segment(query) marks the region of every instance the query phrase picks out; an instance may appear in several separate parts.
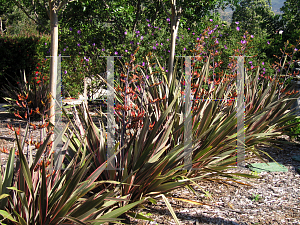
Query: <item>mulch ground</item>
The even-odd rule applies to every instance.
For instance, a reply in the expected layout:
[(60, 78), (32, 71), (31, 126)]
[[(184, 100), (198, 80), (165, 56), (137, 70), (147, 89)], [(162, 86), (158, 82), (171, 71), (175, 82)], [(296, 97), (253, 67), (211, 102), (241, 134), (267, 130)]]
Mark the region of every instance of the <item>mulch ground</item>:
[[(300, 155), (300, 145), (294, 143), (290, 143), (276, 146), (282, 149), (260, 146), (260, 149), (266, 152), (279, 163), (288, 168), (288, 172), (262, 172), (258, 175), (260, 179), (249, 179), (237, 180), (249, 185), (243, 185), (232, 182), (219, 182), (204, 181), (198, 182), (198, 186), (193, 186), (200, 197), (185, 188), (172, 191), (169, 195), (169, 200), (181, 224), (265, 224), (300, 224), (300, 176), (298, 170), (300, 167), (300, 162), (293, 160), (292, 157), (296, 155)], [(154, 220), (151, 222), (143, 222), (135, 220), (131, 220), (131, 224), (175, 224), (174, 220), (171, 215), (163, 200), (159, 200), (157, 205), (147, 205), (146, 208), (137, 210), (134, 212), (147, 215)], [(233, 169), (230, 171), (251, 174), (251, 170), (246, 167)], [(188, 199), (208, 205), (200, 205), (191, 204), (178, 200), (178, 198)], [(246, 164), (264, 162), (256, 158), (246, 161)], [(266, 156), (262, 157), (267, 161), (271, 162), (273, 161)]]

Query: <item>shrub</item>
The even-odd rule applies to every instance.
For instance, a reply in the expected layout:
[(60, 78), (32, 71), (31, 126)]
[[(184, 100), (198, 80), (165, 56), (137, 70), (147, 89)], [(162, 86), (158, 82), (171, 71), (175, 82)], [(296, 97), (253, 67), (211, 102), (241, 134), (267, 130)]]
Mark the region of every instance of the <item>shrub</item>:
[[(117, 188), (110, 191), (106, 189), (95, 191), (100, 183), (94, 182), (104, 170), (106, 165), (104, 164), (95, 169), (92, 174), (86, 175), (90, 167), (89, 163), (93, 156), (85, 156), (80, 164), (74, 159), (65, 170), (61, 170), (53, 164), (55, 167), (48, 163), (52, 155), (42, 158), (44, 152), (50, 147), (49, 142), (51, 134), (46, 137), (38, 148), (34, 160), (27, 161), (23, 153), (25, 146), (19, 139), (15, 132), (18, 149), (18, 163), (16, 169), (16, 179), (12, 179), (14, 171), (14, 149), (11, 150), (4, 175), (1, 169), (1, 176), (0, 183), (1, 187), (0, 214), (2, 216), (1, 221), (7, 224), (45, 224), (88, 223), (92, 222), (98, 224), (123, 220), (116, 218), (145, 200), (143, 199), (127, 205), (121, 208), (115, 208), (116, 203), (125, 199), (117, 197)], [(117, 182), (106, 180), (102, 183), (115, 183)], [(28, 126), (25, 135), (25, 139), (27, 138)], [(32, 159), (33, 155), (28, 156)]]
[(5, 95), (4, 99), (10, 104), (6, 105), (11, 113), (14, 113), (14, 115), (22, 119), (27, 119), (31, 118), (40, 119), (43, 117), (45, 117), (49, 107), (50, 97), (47, 77), (42, 75), (41, 73), (37, 72), (35, 77), (32, 78), (31, 81), (27, 81), (26, 76), (24, 71), (23, 78), (23, 82), (17, 82), (17, 86), (15, 86), (9, 82), (9, 84), (5, 86), (2, 90)]
[(286, 126), (284, 130), (285, 132), (290, 138), (295, 139), (298, 141), (300, 140), (300, 118), (296, 118), (291, 120), (285, 123)]

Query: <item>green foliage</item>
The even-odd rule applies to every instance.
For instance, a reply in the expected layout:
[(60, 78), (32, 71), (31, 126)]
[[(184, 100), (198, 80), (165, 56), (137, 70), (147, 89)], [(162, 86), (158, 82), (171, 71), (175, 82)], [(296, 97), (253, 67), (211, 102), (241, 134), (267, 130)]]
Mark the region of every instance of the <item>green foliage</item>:
[(287, 122), (286, 122), (285, 126), (286, 125), (285, 131), (288, 136), (292, 138), (294, 138), (299, 141), (300, 139), (300, 118), (295, 118), (291, 120)]
[[(114, 27), (106, 24), (104, 25), (99, 22), (99, 18), (93, 18), (86, 21), (81, 21), (76, 30), (73, 26), (64, 29), (61, 38), (60, 54), (72, 56), (64, 60), (63, 70), (66, 74), (63, 82), (67, 91), (75, 96), (83, 89), (81, 80), (84, 76), (89, 77), (94, 77), (98, 74), (103, 74), (106, 70), (106, 59), (100, 57), (110, 55), (121, 55), (123, 63), (130, 60), (130, 56), (138, 46), (139, 50), (135, 55), (136, 61), (144, 66), (146, 60), (142, 57), (151, 52), (156, 55), (159, 59), (163, 69), (167, 71), (167, 64), (169, 56), (170, 38), (170, 19), (163, 15), (153, 23), (147, 18), (134, 26), (134, 31), (131, 27), (125, 28), (121, 36), (113, 38), (110, 36), (116, 34)], [(221, 53), (222, 63), (221, 69), (226, 69), (231, 57), (239, 53), (254, 57), (259, 55), (259, 61), (254, 61), (250, 58), (246, 58), (250, 64), (245, 64), (251, 67), (260, 66), (264, 73), (268, 74), (272, 74), (272, 67), (273, 59), (268, 56), (273, 53), (274, 42), (267, 41), (268, 36), (267, 29), (262, 26), (263, 32), (261, 30), (256, 34), (248, 32), (243, 32), (243, 23), (232, 23), (230, 27), (220, 21), (217, 16), (212, 15), (207, 17), (200, 23), (188, 23), (188, 19), (182, 16), (177, 38), (176, 39), (176, 55), (193, 55), (193, 49), (197, 41), (204, 35), (206, 40), (201, 43), (205, 51), (203, 52), (207, 57), (213, 49)], [(119, 43), (110, 41), (115, 39), (121, 42)], [(116, 70), (115, 72), (118, 77), (120, 71)], [(99, 32), (100, 34), (96, 36), (94, 32)], [(99, 27), (95, 30), (91, 27)], [(265, 20), (264, 24), (269, 24)]]
[(22, 34), (22, 36), (32, 35), (33, 34), (38, 35), (36, 24), (30, 19), (28, 17), (23, 11), (16, 6), (10, 4), (10, 7), (5, 10), (7, 11), (0, 13), (0, 14), (3, 24), (3, 32), (5, 35), (9, 35), (13, 36)]
[[(63, 82), (66, 90), (71, 96), (76, 97), (78, 92), (82, 92), (82, 78), (94, 76), (105, 72), (105, 67), (106, 59), (98, 56), (121, 55), (124, 61), (129, 61), (131, 53), (139, 46), (139, 51), (135, 56), (140, 63), (145, 62), (142, 57), (152, 51), (160, 58), (162, 66), (166, 69), (169, 56), (169, 51), (171, 38), (170, 31), (170, 19), (164, 11), (163, 6), (168, 10), (170, 9), (169, 1), (162, 2), (158, 1), (153, 2), (145, 1), (131, 2), (133, 1), (110, 1), (100, 5), (92, 1), (75, 1), (68, 3), (62, 15), (60, 22), (62, 28), (60, 40), (62, 44), (60, 46), (60, 54), (72, 56), (70, 59), (66, 59), (64, 64), (65, 78)], [(176, 55), (189, 55), (193, 47), (194, 41), (206, 25), (204, 21), (210, 18), (210, 11), (216, 7), (228, 4), (236, 4), (238, 1), (200, 1), (195, 3), (194, 1), (186, 1), (183, 6), (179, 1), (178, 7), (183, 7), (180, 23), (180, 29), (178, 34), (176, 50)], [(87, 65), (81, 61), (87, 59), (92, 62)], [(84, 68), (79, 69), (79, 65), (84, 65)], [(217, 16), (213, 19), (217, 20)]]
[[(279, 17), (274, 14), (268, 1), (266, 0), (255, 1), (247, 0), (243, 0), (233, 13), (232, 20), (231, 28), (233, 31), (238, 27), (242, 33), (248, 32), (248, 34), (254, 36), (253, 40), (253, 44), (254, 48), (248, 56), (252, 56), (258, 54), (262, 61), (272, 63), (274, 62), (274, 55), (280, 56), (278, 55), (280, 54), (279, 50), (274, 42), (269, 39), (274, 36), (278, 27), (278, 21)], [(282, 41), (279, 45), (282, 47)], [(237, 26), (236, 23), (240, 23)], [(278, 37), (278, 30), (277, 35)]]
[[(166, 14), (163, 9), (162, 4), (168, 12), (169, 2), (154, 2), (143, 1), (137, 2), (117, 1), (99, 5), (94, 1), (72, 1), (67, 4), (60, 17), (60, 48), (59, 53), (64, 56), (71, 56), (71, 58), (64, 58), (62, 64), (64, 96), (77, 97), (83, 90), (82, 77), (94, 77), (98, 74), (103, 74), (106, 69), (105, 65), (106, 59), (100, 56), (115, 55), (121, 55), (124, 61), (129, 61), (133, 51), (139, 46), (139, 51), (135, 56), (138, 62), (145, 62), (142, 57), (151, 51), (160, 57), (162, 67), (166, 70), (169, 56), (170, 36), (170, 23)], [(217, 14), (209, 14), (210, 10), (218, 6), (235, 5), (237, 20), (241, 24), (232, 23), (231, 27), (217, 30), (222, 36), (214, 35), (220, 43), (220, 49), (223, 53), (225, 67), (233, 53), (233, 49), (237, 49), (236, 43), (244, 40), (243, 35), (246, 29), (251, 38), (253, 49), (247, 53), (253, 55), (259, 54), (260, 61), (266, 63), (265, 70), (269, 73), (274, 54), (279, 55), (279, 49), (282, 44), (278, 36), (273, 35), (276, 29), (279, 18), (274, 17), (266, 1), (262, 1), (248, 6), (249, 15), (257, 15), (253, 20), (244, 19), (245, 12), (238, 14), (240, 7), (236, 1), (227, 1), (199, 2), (187, 1), (183, 5), (177, 4), (183, 7), (180, 23), (176, 49), (176, 55), (190, 55), (195, 41), (208, 26), (222, 25)], [(103, 82), (95, 85), (102, 86)], [(41, 14), (40, 18), (47, 18)], [(272, 40), (267, 39), (274, 36)], [(208, 21), (213, 18), (213, 22)], [(239, 27), (240, 31), (235, 30)], [(117, 75), (119, 71), (115, 71)]]
[(49, 6), (48, 2), (43, 1), (39, 0), (27, 1), (29, 0), (14, 0), (10, 1), (11, 6), (17, 7), (23, 13), (21, 13), (23, 17), (27, 17), (30, 21), (34, 22), (34, 24), (38, 33), (42, 33), (46, 32), (46, 33), (50, 34), (50, 29), (49, 12)]
[(253, 1), (251, 0), (244, 0), (240, 2), (240, 3), (236, 8), (232, 16), (232, 21), (234, 22), (238, 21), (241, 25), (241, 31), (243, 32), (248, 31), (250, 34), (262, 36), (267, 34), (267, 32), (271, 30), (267, 27), (270, 26), (270, 22), (275, 15), (271, 8), (268, 1), (266, 0)]
[[(100, 5), (94, 0), (68, 2), (60, 17), (61, 30), (60, 37), (60, 54), (71, 56), (70, 60), (66, 59), (63, 65), (63, 72), (67, 72), (67, 76), (63, 76), (66, 96), (76, 97), (83, 88), (80, 82), (84, 76), (90, 77), (106, 71), (102, 68), (105, 63), (105, 58), (99, 59), (98, 56), (113, 55), (122, 55), (125, 61), (129, 61), (131, 53), (140, 45), (140, 50), (137, 56), (138, 62), (142, 62), (142, 56), (151, 51), (162, 59), (161, 63), (165, 70), (169, 55), (168, 51), (170, 43), (165, 40), (170, 39), (170, 24), (167, 20), (167, 15), (164, 9), (170, 13), (170, 1), (157, 1), (153, 2), (145, 1), (134, 2), (130, 1), (110, 1)], [(229, 6), (235, 8), (234, 22), (239, 20), (242, 35), (246, 29), (250, 35), (254, 35), (253, 44), (256, 50), (251, 52), (260, 55), (261, 61), (266, 62), (268, 57), (270, 61), (274, 54), (279, 55), (283, 41), (279, 41), (279, 35), (274, 35), (275, 31), (279, 29), (279, 23), (290, 21), (290, 17), (281, 21), (279, 17), (274, 17), (267, 2), (263, 1), (256, 2), (238, 1), (217, 1), (186, 1), (182, 4), (178, 1), (177, 8), (182, 7), (180, 26), (177, 42), (176, 51), (177, 55), (189, 54), (195, 39), (206, 29), (208, 20), (213, 19), (215, 24), (221, 25), (217, 14), (210, 14), (215, 8)], [(46, 13), (47, 5), (40, 1), (34, 1), (33, 6), (30, 1), (23, 0), (16, 5), (23, 9), (30, 9), (38, 15), (38, 22), (46, 28), (48, 17)], [(227, 41), (236, 43), (240, 39), (233, 22), (231, 27), (228, 31)], [(84, 57), (92, 61), (88, 66), (83, 63)], [(249, 20), (245, 14), (249, 14), (253, 19)], [(221, 43), (228, 46), (229, 43)], [(77, 31), (82, 32), (77, 35)], [(71, 33), (70, 28), (74, 29)], [(226, 58), (233, 55), (229, 54)], [(272, 40), (268, 40), (271, 36)]]
[(12, 149), (9, 153), (9, 155), (8, 160), (6, 164), (5, 170), (4, 172), (3, 167), (1, 168), (0, 181), (0, 210), (4, 210), (7, 203), (7, 198), (9, 195), (9, 191), (8, 187), (10, 187), (12, 183), (14, 175), (14, 163), (15, 149)]
[(282, 16), (283, 28), (284, 32), (283, 34), (285, 41), (288, 40), (294, 42), (295, 40), (300, 38), (299, 23), (300, 25), (300, 11), (299, 13), (300, 2), (296, 0), (285, 0), (284, 5), (281, 9), (282, 13), (283, 12)]
[(258, 201), (262, 200), (262, 198), (259, 194), (255, 194), (257, 195), (252, 194), (252, 198), (251, 196), (252, 201), (258, 202)]
[(299, 10), (297, 11), (299, 7), (299, 1), (287, 0), (281, 8), (280, 7), (281, 14), (277, 14), (271, 21), (268, 21), (270, 27), (269, 32), (268, 39), (270, 43), (264, 50), (270, 60), (275, 60), (274, 55), (278, 57), (282, 55), (282, 47), (285, 43), (289, 42), (288, 47), (293, 49), (288, 53), (294, 56), (292, 57), (298, 59), (300, 55), (295, 46), (299, 45), (300, 34), (297, 25), (300, 21), (299, 20)]

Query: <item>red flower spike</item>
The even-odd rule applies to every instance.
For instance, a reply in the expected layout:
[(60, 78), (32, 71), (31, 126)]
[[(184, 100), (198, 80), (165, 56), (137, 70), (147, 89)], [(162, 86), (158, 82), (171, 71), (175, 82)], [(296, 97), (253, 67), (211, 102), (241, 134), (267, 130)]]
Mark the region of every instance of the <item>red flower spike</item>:
[(149, 125), (150, 130), (152, 130), (155, 124), (155, 122), (152, 122), (154, 123)]
[(33, 126), (33, 130), (36, 130), (36, 125), (32, 123), (28, 124), (32, 126)]
[(37, 107), (35, 111), (37, 114), (41, 114), (39, 110), (39, 107)]
[(16, 112), (18, 113), (14, 113), (15, 116), (21, 119), (24, 119), (19, 115), (19, 111)]
[(19, 107), (22, 107), (17, 100), (16, 103)]
[(16, 129), (16, 134), (19, 135), (20, 135), (20, 125), (17, 131)]
[(7, 150), (8, 149), (3, 147), (3, 149), (0, 149), (1, 152), (9, 154), (8, 153), (10, 152)]
[(40, 143), (38, 142), (35, 144), (35, 148), (38, 149), (40, 147)]

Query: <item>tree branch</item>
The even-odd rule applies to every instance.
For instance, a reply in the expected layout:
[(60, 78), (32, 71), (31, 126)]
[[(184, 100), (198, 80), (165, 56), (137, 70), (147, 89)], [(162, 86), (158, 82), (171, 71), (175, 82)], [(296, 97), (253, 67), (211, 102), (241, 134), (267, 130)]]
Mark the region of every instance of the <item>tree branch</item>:
[(105, 5), (108, 9), (110, 8), (108, 4), (107, 4), (105, 0), (103, 0), (103, 1)]
[(155, 12), (152, 17), (151, 19), (151, 23), (155, 21), (157, 17), (157, 15), (160, 9), (159, 10), (160, 3), (158, 0), (157, 3), (156, 7)]
[(139, 20), (140, 12), (141, 8), (140, 10), (141, 2), (141, 0), (138, 0), (137, 7), (137, 11), (135, 21), (133, 27), (133, 32), (135, 32), (137, 21)]
[(57, 8), (57, 11), (61, 10), (66, 4), (72, 2), (76, 0), (64, 0), (62, 1), (61, 1)]
[(35, 22), (35, 23), (40, 25), (46, 30), (50, 33), (50, 30), (44, 26), (45, 25), (41, 22), (40, 21), (38, 18), (35, 19), (30, 16), (30, 15), (24, 8), (19, 1), (15, 0), (13, 0), (18, 7), (19, 8), (25, 13), (27, 17)]
[(44, 4), (43, 4), (49, 18), (50, 20), (50, 9), (46, 7), (46, 1), (48, 0), (43, 0)]
[(49, 8), (48, 10), (46, 7), (46, 2), (45, 1), (47, 0), (43, 0), (43, 5), (41, 4), (39, 0), (35, 2), (39, 5), (40, 8), (44, 8), (47, 13), (47, 14), (50, 20)]
[(158, 0), (160, 1), (163, 8), (163, 12), (164, 11), (170, 19), (171, 16), (167, 11), (164, 6), (164, 4), (162, 0)]
[[(116, 25), (120, 31), (124, 30), (121, 28), (124, 28), (120, 25), (119, 20), (115, 20)], [(110, 8), (108, 4), (107, 4), (105, 0), (103, 0), (103, 1), (105, 5), (108, 9)], [(114, 19), (116, 18), (114, 17), (113, 17)], [(120, 36), (120, 38), (121, 38), (121, 37)]]

